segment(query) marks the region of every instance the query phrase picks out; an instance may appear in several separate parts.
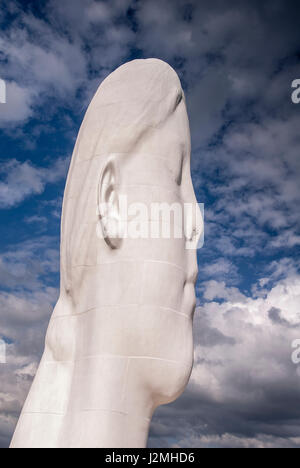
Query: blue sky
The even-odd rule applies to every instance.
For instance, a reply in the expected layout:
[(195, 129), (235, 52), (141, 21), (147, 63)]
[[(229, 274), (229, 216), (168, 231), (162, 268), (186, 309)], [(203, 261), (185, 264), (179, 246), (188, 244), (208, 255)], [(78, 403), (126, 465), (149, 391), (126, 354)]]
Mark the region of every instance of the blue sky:
[(167, 61), (179, 74), (186, 94), (192, 135), (192, 174), (198, 201), (205, 203), (206, 217), (205, 245), (199, 252), (198, 306), (195, 317), (195, 365), (189, 388), (178, 401), (158, 410), (153, 420), (149, 444), (153, 446), (212, 447), (300, 446), (300, 372), (291, 360), (291, 342), (300, 336), (299, 300), (300, 296), (299, 258), (300, 106), (291, 102), (291, 82), (300, 76), (300, 38), (298, 1), (240, 1), (124, 0), (76, 0), (6, 1), (0, 8), (0, 77), (7, 83), (7, 104), (0, 104), (0, 337), (7, 342), (8, 363), (0, 366), (0, 446), (7, 446), (41, 354), (47, 323), (58, 294), (60, 213), (66, 174), (78, 130), (89, 102), (102, 80), (119, 65), (133, 58), (157, 57)]

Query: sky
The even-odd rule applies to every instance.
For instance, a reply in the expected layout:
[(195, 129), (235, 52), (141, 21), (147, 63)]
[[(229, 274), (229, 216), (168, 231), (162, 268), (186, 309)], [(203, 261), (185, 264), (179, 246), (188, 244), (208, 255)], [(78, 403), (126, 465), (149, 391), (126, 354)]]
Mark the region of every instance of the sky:
[(292, 81), (300, 78), (300, 2), (289, 0), (218, 1), (148, 0), (65, 0), (5, 1), (0, 4), (0, 78), (6, 81), (7, 103), (0, 106), (0, 338), (6, 342), (7, 364), (0, 364), (0, 447), (7, 447), (42, 353), (46, 328), (59, 292), (59, 239), (61, 206), (66, 176), (76, 137), (87, 107), (100, 82), (117, 67), (130, 59), (155, 57), (167, 61), (178, 73), (186, 95), (192, 138), (192, 175), (198, 202), (205, 204), (205, 245), (198, 253), (199, 271), (194, 329), (195, 363), (190, 382), (185, 392), (176, 402), (159, 408), (152, 419), (149, 447), (300, 447), (300, 368), (291, 359), (293, 341), (300, 338), (300, 234), (299, 230), (300, 178), (300, 106), (291, 101)]

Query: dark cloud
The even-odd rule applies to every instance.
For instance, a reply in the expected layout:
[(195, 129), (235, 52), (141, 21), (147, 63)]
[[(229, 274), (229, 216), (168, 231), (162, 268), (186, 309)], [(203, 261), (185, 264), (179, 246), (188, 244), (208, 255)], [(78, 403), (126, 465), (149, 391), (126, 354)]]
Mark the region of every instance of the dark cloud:
[(275, 307), (273, 307), (269, 309), (268, 314), (271, 321), (278, 324), (285, 326), (290, 326), (291, 324), (281, 316), (281, 310)]
[(282, 311), (279, 309), (275, 307), (273, 307), (269, 309), (268, 314), (270, 319), (273, 323), (281, 325), (287, 327), (293, 327), (297, 328), (299, 327), (299, 323), (291, 323), (282, 316)]
[(195, 321), (194, 328), (194, 340), (196, 344), (199, 344), (204, 347), (213, 347), (219, 345), (231, 345), (233, 346), (236, 342), (234, 338), (225, 335), (218, 329), (209, 325), (210, 321), (207, 315), (203, 309), (198, 316), (198, 320)]

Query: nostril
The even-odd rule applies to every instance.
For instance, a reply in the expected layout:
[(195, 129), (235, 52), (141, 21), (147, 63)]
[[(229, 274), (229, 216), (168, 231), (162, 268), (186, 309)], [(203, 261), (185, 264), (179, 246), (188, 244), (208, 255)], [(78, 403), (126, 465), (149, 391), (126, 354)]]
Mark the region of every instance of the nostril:
[(193, 241), (199, 234), (199, 229), (195, 227), (194, 227), (191, 232), (188, 236), (188, 239), (186, 240)]
[(176, 107), (179, 105), (182, 99), (182, 91), (180, 91), (177, 96), (175, 106)]

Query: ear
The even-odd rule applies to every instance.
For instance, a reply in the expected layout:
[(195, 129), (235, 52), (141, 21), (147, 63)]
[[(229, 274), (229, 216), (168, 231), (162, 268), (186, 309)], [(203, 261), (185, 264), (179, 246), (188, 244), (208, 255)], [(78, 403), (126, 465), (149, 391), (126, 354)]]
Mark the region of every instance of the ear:
[(113, 249), (116, 249), (120, 247), (122, 238), (121, 231), (122, 222), (121, 222), (119, 198), (117, 170), (114, 162), (111, 160), (105, 164), (100, 177), (98, 189), (98, 213), (103, 237), (108, 245)]

